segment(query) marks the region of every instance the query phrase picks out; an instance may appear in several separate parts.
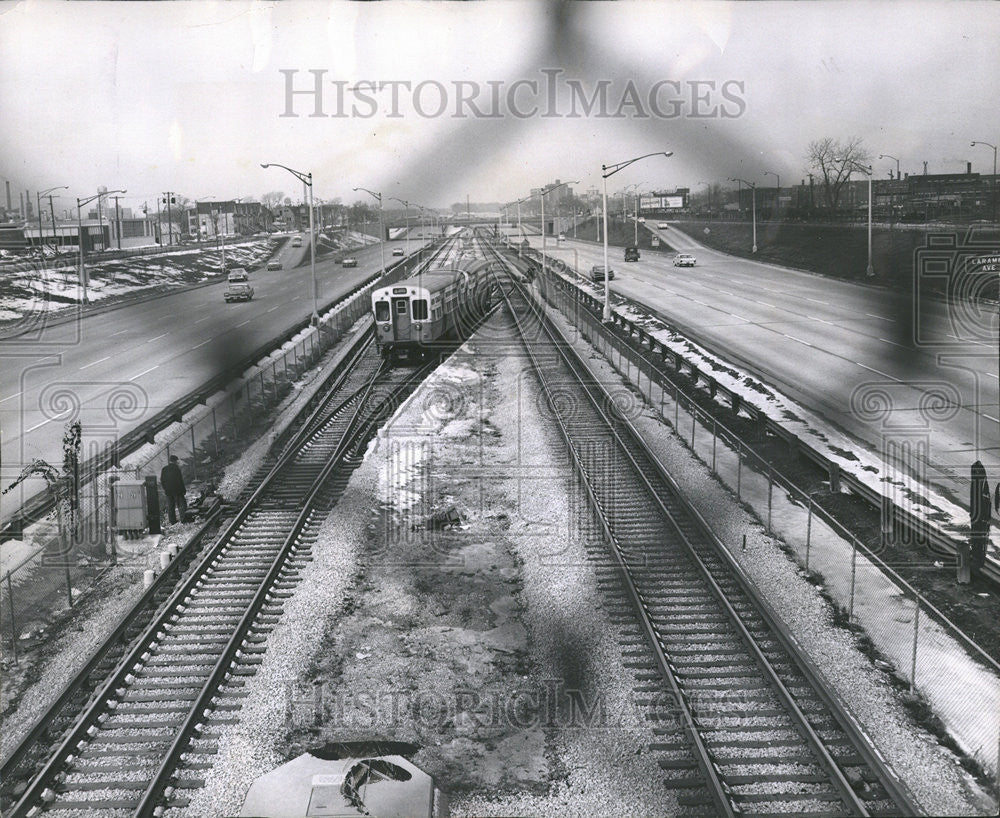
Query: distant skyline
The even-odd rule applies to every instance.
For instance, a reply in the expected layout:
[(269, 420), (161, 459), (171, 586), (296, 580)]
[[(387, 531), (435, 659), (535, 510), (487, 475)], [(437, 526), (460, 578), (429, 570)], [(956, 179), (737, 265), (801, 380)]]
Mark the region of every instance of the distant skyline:
[[(609, 179), (609, 193), (635, 183), (644, 188), (704, 187), (736, 175), (772, 187), (778, 173), (785, 187), (805, 179), (807, 144), (814, 139), (862, 137), (870, 153), (899, 156), (903, 173), (938, 172), (992, 172), (993, 152), (970, 141), (1000, 143), (1000, 111), (995, 103), (1000, 67), (1000, 6), (994, 2), (622, 3), (228, 3), (72, 3), (32, 1), (0, 4), (2, 178), (11, 182), (15, 207), (19, 192), (68, 185), (55, 210), (75, 209), (74, 197), (93, 195), (99, 186), (128, 189), (122, 204), (137, 209), (168, 189), (189, 197), (224, 199), (279, 190), (297, 202), (303, 187), (283, 169), (260, 169), (260, 163), (281, 163), (314, 175), (316, 197), (354, 202), (358, 185), (439, 209), (458, 201), (510, 201), (554, 179), (579, 179), (578, 192), (601, 185), (600, 167), (653, 151), (674, 151), (673, 157), (647, 159)], [(886, 179), (895, 160), (875, 160), (875, 176)]]

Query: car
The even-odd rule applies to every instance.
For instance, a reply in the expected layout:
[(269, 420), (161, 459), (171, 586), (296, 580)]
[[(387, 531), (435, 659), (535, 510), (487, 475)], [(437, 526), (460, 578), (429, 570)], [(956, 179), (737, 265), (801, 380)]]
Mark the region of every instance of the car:
[(564, 233), (560, 233), (559, 235), (558, 233), (557, 241), (561, 242), (566, 240), (566, 237)]
[(683, 266), (692, 267), (696, 265), (696, 259), (692, 254), (680, 253), (675, 256), (673, 260), (673, 266)]
[(235, 282), (246, 282), (249, 278), (246, 269), (241, 267), (237, 267), (233, 268), (230, 268), (227, 277), (228, 282), (232, 283)]
[(629, 262), (638, 261), (640, 258), (640, 251), (638, 247), (634, 246), (625, 247), (624, 256), (624, 261)]
[(272, 260), (268, 262), (267, 261), (266, 270), (280, 270), (284, 268), (281, 262), (277, 260)]
[(356, 257), (346, 257), (341, 260), (342, 267), (357, 267), (358, 262)]
[(398, 256), (400, 257), (405, 255), (404, 248), (398, 247), (393, 249), (392, 254), (394, 256)]
[[(591, 277), (594, 282), (605, 280), (605, 269), (604, 265), (594, 265), (591, 270)], [(613, 269), (608, 269), (607, 276), (608, 280), (614, 280), (615, 276), (615, 273)]]
[(291, 245), (294, 247), (301, 247), (303, 244), (302, 237), (297, 236), (292, 239)]
[(644, 217), (638, 217), (637, 221), (644, 224), (646, 220)]
[(247, 282), (230, 282), (224, 294), (224, 298), (227, 303), (235, 301), (251, 301), (253, 297), (254, 293), (253, 287)]
[(665, 229), (669, 227), (668, 223), (664, 222), (660, 222), (656, 225), (658, 229)]

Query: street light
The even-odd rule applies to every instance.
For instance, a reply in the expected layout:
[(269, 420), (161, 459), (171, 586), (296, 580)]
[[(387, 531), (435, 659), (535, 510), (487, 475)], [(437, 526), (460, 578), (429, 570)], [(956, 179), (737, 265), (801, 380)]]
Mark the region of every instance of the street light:
[(608, 250), (607, 191), (607, 179), (613, 175), (634, 163), (651, 156), (663, 155), (668, 158), (674, 154), (671, 150), (667, 152), (653, 152), (622, 162), (611, 165), (602, 165), (603, 192), (602, 197), (602, 213), (604, 238), (603, 245), (605, 291), (604, 296), (603, 321), (607, 322), (611, 319), (610, 300)]
[(776, 178), (776, 187), (775, 206), (775, 210), (779, 210), (780, 182), (780, 175), (774, 172), (768, 171), (766, 170), (762, 172), (762, 175), (774, 175)]
[(897, 182), (900, 178), (900, 159), (892, 155), (886, 154), (880, 154), (878, 158), (883, 159), (887, 158), (895, 160), (896, 164), (896, 176)]
[(868, 213), (867, 246), (868, 260), (866, 273), (868, 277), (874, 277), (872, 254), (872, 184), (873, 170), (872, 166), (864, 166), (852, 161), (851, 164), (852, 168), (868, 175)]
[(752, 250), (753, 254), (757, 252), (756, 226), (756, 185), (743, 179), (736, 177), (729, 177), (729, 181), (736, 181), (739, 183), (745, 184), (752, 189), (752, 219), (753, 229)]
[(380, 241), (381, 265), (383, 275), (385, 272), (384, 242), (385, 236), (382, 195), (363, 187), (354, 187), (353, 191), (363, 190), (376, 198), (379, 204)]
[(986, 146), (993, 149), (993, 168), (992, 191), (992, 221), (997, 222), (997, 146), (983, 141), (973, 141), (970, 145), (974, 147), (978, 145)]
[(109, 194), (125, 194), (128, 190), (114, 190), (112, 191), (102, 191), (91, 197), (84, 199), (77, 198), (78, 220), (79, 267), (79, 284), (82, 292), (81, 301), (84, 304), (89, 303), (87, 292), (88, 282), (84, 259), (82, 221), (81, 210), (82, 206)]
[(574, 181), (563, 182), (548, 188), (543, 188), (540, 193), (541, 209), (541, 227), (542, 239), (541, 243), (542, 263), (542, 278), (544, 279), (546, 268), (545, 270), (546, 227), (544, 209), (545, 195), (564, 186), (572, 184), (579, 184), (579, 180), (572, 180)]
[(313, 206), (313, 182), (311, 173), (303, 173), (277, 163), (262, 163), (261, 167), (265, 169), (274, 166), (284, 169), (301, 181), (309, 190), (309, 219), (310, 241), (310, 265), (312, 281), (312, 311), (311, 322), (314, 326), (319, 324), (318, 305), (318, 284), (315, 267), (315, 240)]
[[(40, 193), (36, 192), (36, 199), (38, 210), (39, 232), (39, 246), (41, 249), (43, 232), (42, 223), (42, 214), (40, 202), (40, 199), (51, 193), (53, 191), (59, 189), (69, 189), (69, 186), (56, 186), (58, 187), (53, 187)], [(54, 239), (56, 235), (55, 228), (55, 220), (53, 215), (53, 225)]]
[(408, 211), (411, 205), (408, 201), (400, 199), (396, 197), (389, 197), (390, 200), (394, 200), (400, 202), (406, 208), (405, 213), (406, 226), (405, 245), (407, 257), (409, 254), (409, 249), (408, 245), (409, 241), (409, 215)]

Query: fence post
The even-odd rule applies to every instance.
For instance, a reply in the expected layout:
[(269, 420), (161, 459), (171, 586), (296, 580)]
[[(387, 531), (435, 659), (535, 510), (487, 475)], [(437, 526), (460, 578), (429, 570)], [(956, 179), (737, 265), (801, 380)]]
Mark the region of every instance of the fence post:
[(849, 606), (849, 621), (853, 620), (853, 610), (855, 590), (856, 574), (857, 539), (858, 538), (852, 538), (852, 550), (851, 573), (850, 595)]
[(714, 474), (716, 471), (716, 463), (717, 441), (717, 420), (713, 418), (713, 430), (712, 453), (712, 470)]
[(6, 574), (6, 579), (8, 594), (8, 598), (10, 615), (12, 655), (16, 667), (18, 663), (17, 648), (17, 633), (13, 592), (11, 573), (9, 569)]
[(676, 432), (678, 428), (679, 416), (679, 389), (675, 383), (674, 388), (674, 395), (675, 409), (674, 428)]
[(811, 539), (811, 527), (813, 515), (814, 501), (810, 496), (809, 503), (807, 521), (806, 546), (805, 559), (805, 569), (808, 574), (809, 566)]
[(768, 472), (768, 511), (767, 532), (770, 536), (772, 532), (772, 514), (773, 482), (773, 467), (769, 465)]
[(917, 663), (917, 657), (920, 609), (919, 600), (919, 593), (915, 598), (914, 627), (912, 648), (911, 663), (910, 693), (915, 690), (915, 678)]
[(695, 443), (696, 421), (696, 408), (693, 399), (689, 403), (689, 409), (691, 413), (691, 449), (694, 454), (695, 452)]
[(217, 423), (217, 419), (215, 407), (212, 407), (213, 428), (215, 444), (216, 456), (217, 460), (220, 456), (219, 437)]
[(198, 477), (197, 456), (196, 442), (195, 438), (194, 423), (192, 423), (190, 429), (191, 434), (192, 456), (192, 460), (193, 480), (197, 481)]
[(739, 503), (741, 500), (741, 487), (742, 465), (742, 446), (741, 442), (737, 441), (738, 466), (737, 479), (737, 499)]

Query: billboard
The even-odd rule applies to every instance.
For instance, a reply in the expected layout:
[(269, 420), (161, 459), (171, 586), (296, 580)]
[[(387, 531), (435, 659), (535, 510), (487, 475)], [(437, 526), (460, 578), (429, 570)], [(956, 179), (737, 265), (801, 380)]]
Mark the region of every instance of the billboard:
[(644, 195), (640, 197), (640, 209), (644, 211), (656, 211), (676, 209), (683, 209), (685, 206), (685, 197), (679, 194), (675, 195), (665, 195), (655, 194), (653, 195)]

